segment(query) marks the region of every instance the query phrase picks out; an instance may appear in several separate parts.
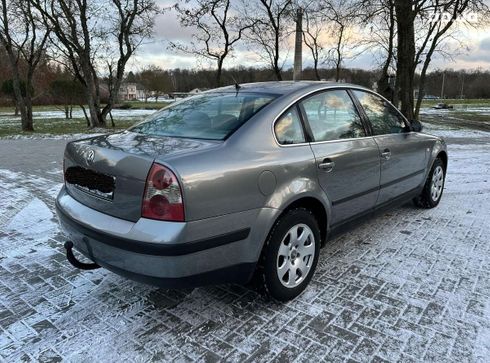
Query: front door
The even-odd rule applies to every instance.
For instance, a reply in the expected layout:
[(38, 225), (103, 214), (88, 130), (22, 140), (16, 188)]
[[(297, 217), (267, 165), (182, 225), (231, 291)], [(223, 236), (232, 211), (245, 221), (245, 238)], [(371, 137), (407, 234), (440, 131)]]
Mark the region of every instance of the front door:
[(337, 224), (365, 211), (374, 208), (378, 194), (380, 174), (380, 163), (378, 147), (373, 138), (366, 136), (365, 128), (350, 96), (345, 89), (324, 91), (309, 97), (300, 103), (300, 107), (313, 139), (310, 144), (316, 160), (319, 183), (331, 203), (332, 209), (331, 225)]
[(373, 136), (379, 148), (381, 166), (380, 191), (377, 204), (382, 204), (405, 193), (412, 191), (423, 183), (425, 176), (425, 170), (427, 163), (427, 154), (425, 138), (420, 134), (411, 131), (405, 118), (391, 104), (375, 94), (369, 92), (354, 90), (354, 94), (359, 101), (370, 122)]

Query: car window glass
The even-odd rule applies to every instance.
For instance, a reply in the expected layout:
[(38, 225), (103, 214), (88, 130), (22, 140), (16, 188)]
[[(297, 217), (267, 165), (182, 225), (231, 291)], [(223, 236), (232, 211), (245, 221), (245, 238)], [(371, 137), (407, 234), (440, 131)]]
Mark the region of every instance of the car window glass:
[(223, 140), (264, 107), (274, 100), (275, 95), (242, 92), (238, 93), (223, 93), (213, 92), (192, 97), (179, 101), (164, 109), (152, 115), (145, 121), (131, 128), (130, 131), (146, 134), (161, 136), (168, 136), (203, 139)]
[(361, 137), (365, 136), (365, 134), (361, 119), (347, 91), (343, 90), (332, 90), (317, 94), (304, 100), (301, 104), (303, 108), (310, 126), (315, 141), (323, 141)]
[(387, 102), (381, 98), (371, 93), (355, 90), (354, 93), (362, 106), (372, 126), (374, 135), (378, 135), (398, 133), (405, 132), (407, 129), (404, 121), (401, 115)]
[(297, 109), (293, 107), (284, 114), (281, 117), (274, 125), (274, 129), (277, 139), (280, 144), (293, 144), (304, 143), (305, 141), (303, 130)]

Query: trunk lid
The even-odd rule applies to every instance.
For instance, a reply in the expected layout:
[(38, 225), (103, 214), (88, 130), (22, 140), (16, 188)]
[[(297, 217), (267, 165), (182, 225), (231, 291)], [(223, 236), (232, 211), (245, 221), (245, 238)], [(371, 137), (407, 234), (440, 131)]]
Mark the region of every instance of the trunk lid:
[(155, 158), (164, 160), (185, 154), (197, 152), (216, 146), (221, 142), (169, 137), (157, 137), (126, 131), (121, 133), (100, 136), (71, 142), (67, 146), (65, 152), (65, 183), (69, 194), (75, 199), (91, 208), (110, 215), (127, 220), (136, 221), (141, 217), (141, 207), (147, 175)]

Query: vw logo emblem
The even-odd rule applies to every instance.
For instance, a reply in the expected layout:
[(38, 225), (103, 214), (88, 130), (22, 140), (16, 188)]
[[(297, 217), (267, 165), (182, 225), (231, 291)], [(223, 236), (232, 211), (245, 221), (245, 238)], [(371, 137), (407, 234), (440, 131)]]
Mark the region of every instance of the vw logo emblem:
[(91, 149), (89, 149), (86, 158), (87, 163), (89, 163), (89, 164), (93, 162), (95, 157), (95, 151)]

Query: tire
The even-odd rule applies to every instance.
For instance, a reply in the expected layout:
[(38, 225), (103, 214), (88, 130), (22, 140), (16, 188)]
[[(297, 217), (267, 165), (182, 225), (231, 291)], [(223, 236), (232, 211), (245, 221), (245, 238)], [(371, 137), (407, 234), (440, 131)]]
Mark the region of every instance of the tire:
[(441, 199), (443, 192), (446, 172), (445, 171), (444, 165), (441, 159), (437, 158), (434, 162), (432, 167), (428, 175), (423, 189), (420, 195), (413, 200), (415, 205), (422, 208), (432, 208), (436, 207), (439, 203)]
[(317, 221), (312, 212), (303, 208), (298, 208), (286, 212), (276, 223), (272, 229), (264, 246), (257, 272), (261, 290), (274, 299), (284, 302), (295, 298), (306, 288), (314, 273), (318, 260), (321, 241), (320, 232)]

